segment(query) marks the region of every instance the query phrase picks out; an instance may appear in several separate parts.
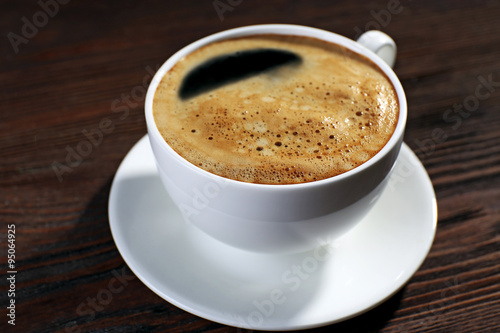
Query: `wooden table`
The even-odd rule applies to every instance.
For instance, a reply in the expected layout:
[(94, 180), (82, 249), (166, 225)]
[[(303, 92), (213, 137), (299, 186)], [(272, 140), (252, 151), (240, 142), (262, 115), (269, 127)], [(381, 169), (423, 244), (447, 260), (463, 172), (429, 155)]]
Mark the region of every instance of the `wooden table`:
[[(291, 23), (311, 26), (333, 31), (353, 39), (366, 29), (380, 29), (393, 36), (399, 47), (395, 70), (407, 93), (409, 116), (405, 141), (417, 154), (427, 169), (436, 191), (439, 213), (437, 232), (431, 251), (420, 269), (402, 290), (378, 307), (355, 318), (313, 331), (332, 332), (500, 332), (500, 1), (412, 1), (408, 0), (352, 1), (209, 0), (205, 1), (73, 1), (65, 0), (11, 1), (1, 2), (0, 121), (0, 139), (1, 301), (0, 332), (246, 332), (200, 318), (177, 308), (160, 298), (133, 275), (118, 252), (110, 232), (107, 208), (111, 182), (119, 164), (130, 149), (146, 132), (143, 107), (144, 92), (152, 74), (172, 53), (189, 43), (206, 35), (237, 26), (262, 23)], [(15, 241), (15, 262), (9, 269), (7, 256), (9, 247)], [(5, 308), (15, 299), (15, 326), (8, 324), (10, 310)], [(103, 293), (118, 278), (124, 287), (115, 293)], [(15, 270), (15, 296), (9, 296), (11, 285), (7, 271)], [(99, 130), (103, 135), (88, 139)], [(15, 228), (15, 240), (9, 236)]]

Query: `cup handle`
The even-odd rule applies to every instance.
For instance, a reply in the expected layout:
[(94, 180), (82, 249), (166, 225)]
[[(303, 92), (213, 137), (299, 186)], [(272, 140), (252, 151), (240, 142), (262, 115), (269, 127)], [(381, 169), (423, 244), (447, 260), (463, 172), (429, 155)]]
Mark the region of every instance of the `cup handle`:
[(392, 68), (394, 65), (396, 58), (396, 53), (397, 49), (394, 40), (389, 36), (383, 32), (376, 30), (371, 30), (363, 33), (356, 41), (361, 44), (375, 53), (381, 58)]

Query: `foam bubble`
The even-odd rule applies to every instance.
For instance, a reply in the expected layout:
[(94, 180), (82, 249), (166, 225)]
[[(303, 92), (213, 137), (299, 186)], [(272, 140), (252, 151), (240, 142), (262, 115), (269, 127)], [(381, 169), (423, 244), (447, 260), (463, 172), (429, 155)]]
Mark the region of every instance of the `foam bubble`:
[(274, 102), (275, 100), (276, 99), (269, 96), (264, 96), (263, 98), (262, 96), (262, 101), (268, 103)]

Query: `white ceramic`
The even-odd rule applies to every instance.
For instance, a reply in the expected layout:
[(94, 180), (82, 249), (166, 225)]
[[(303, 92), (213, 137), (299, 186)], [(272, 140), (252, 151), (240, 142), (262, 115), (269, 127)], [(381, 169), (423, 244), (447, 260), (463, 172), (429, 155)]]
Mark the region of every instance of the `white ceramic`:
[(394, 41), (391, 37), (384, 33), (380, 31), (376, 30), (372, 30), (364, 33), (357, 39), (357, 42), (363, 45), (375, 53), (387, 63), (390, 67), (394, 66), (396, 58), (397, 47)]
[(223, 324), (250, 329), (289, 331), (326, 325), (350, 318), (378, 305), (402, 288), (420, 266), (427, 255), (434, 237), (437, 217), (436, 200), (431, 183), (422, 165), (408, 147), (404, 145), (392, 175), (379, 200), (365, 218), (339, 241), (328, 244), (325, 236), (316, 250), (290, 255), (260, 254), (236, 249), (213, 239), (183, 220), (181, 214), (161, 184), (148, 139), (144, 137), (128, 154), (118, 169), (111, 188), (109, 203), (109, 218), (111, 231), (117, 247), (128, 266), (141, 281), (162, 298), (190, 313)]
[[(170, 196), (183, 213), (185, 219), (218, 240), (236, 247), (252, 251), (272, 253), (298, 252), (311, 249), (317, 245), (319, 237), (337, 238), (356, 225), (372, 208), (386, 183), (390, 172), (398, 156), (403, 138), (407, 115), (407, 105), (403, 88), (391, 68), (378, 56), (368, 48), (348, 38), (326, 31), (308, 27), (293, 25), (274, 24), (250, 26), (229, 30), (206, 37), (183, 48), (166, 61), (156, 74), (147, 92), (145, 110), (148, 132), (160, 176)], [(188, 162), (176, 153), (163, 139), (154, 122), (152, 104), (155, 91), (164, 74), (180, 59), (191, 52), (209, 43), (229, 38), (247, 36), (256, 34), (280, 34), (309, 36), (338, 44), (369, 58), (388, 76), (395, 88), (399, 99), (400, 116), (393, 136), (380, 152), (364, 164), (343, 174), (327, 179), (309, 183), (285, 185), (272, 185), (254, 184), (231, 180), (207, 172)], [(375, 40), (369, 47), (377, 51)]]

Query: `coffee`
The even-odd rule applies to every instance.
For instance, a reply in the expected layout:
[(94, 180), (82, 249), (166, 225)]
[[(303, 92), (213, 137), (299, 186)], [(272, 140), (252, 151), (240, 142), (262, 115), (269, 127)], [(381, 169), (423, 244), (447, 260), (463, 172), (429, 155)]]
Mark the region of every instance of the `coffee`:
[[(200, 48), (179, 61), (163, 78), (156, 91), (153, 102), (153, 112), (156, 124), (165, 141), (183, 158), (206, 171), (231, 179), (247, 182), (266, 184), (282, 184), (303, 183), (329, 178), (355, 168), (368, 160), (384, 147), (394, 132), (398, 120), (399, 106), (395, 90), (391, 82), (379, 68), (368, 59), (352, 52), (341, 46), (307, 37), (271, 35), (260, 35), (216, 42)], [(277, 60), (266, 66), (265, 57), (263, 66), (254, 66), (256, 55), (271, 51), (276, 55), (292, 55), (286, 60)], [(189, 86), (189, 76), (194, 76), (199, 87), (195, 89)], [(224, 71), (226, 59), (232, 59), (236, 65)]]

